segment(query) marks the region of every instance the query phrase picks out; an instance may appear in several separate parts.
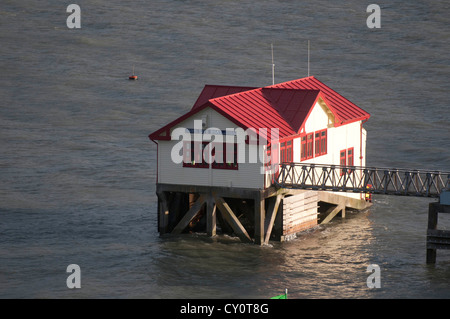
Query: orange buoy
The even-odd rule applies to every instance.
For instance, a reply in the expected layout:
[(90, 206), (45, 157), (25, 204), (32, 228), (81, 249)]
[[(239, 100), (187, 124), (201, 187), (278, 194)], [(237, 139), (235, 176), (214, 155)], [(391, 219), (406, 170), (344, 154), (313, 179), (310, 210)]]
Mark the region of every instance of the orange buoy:
[(133, 66), (133, 73), (132, 74), (134, 75), (129, 76), (129, 80), (137, 80), (138, 78), (134, 73), (134, 64)]

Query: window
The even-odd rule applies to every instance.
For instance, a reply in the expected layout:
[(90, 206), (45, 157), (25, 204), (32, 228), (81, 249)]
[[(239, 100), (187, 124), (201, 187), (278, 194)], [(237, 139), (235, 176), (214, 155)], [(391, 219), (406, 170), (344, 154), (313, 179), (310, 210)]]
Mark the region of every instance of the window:
[(287, 162), (286, 161), (286, 155), (285, 157), (286, 149), (286, 143), (284, 142), (280, 144), (280, 153), (281, 163)]
[(286, 161), (288, 162), (292, 162), (293, 160), (293, 153), (292, 140), (290, 140), (286, 142)]
[[(354, 166), (354, 148), (349, 148), (347, 151), (347, 166)], [(349, 169), (348, 168), (348, 173), (352, 173), (354, 171)]]
[(320, 154), (321, 145), (320, 142), (320, 132), (316, 132), (315, 135), (315, 156), (319, 156)]
[(291, 140), (290, 140), (280, 143), (280, 153), (281, 163), (286, 163), (284, 162), (291, 163), (293, 160), (293, 141)]
[(313, 148), (314, 144), (313, 142), (314, 138), (313, 137), (313, 133), (311, 133), (306, 136), (307, 140), (306, 142), (307, 146), (306, 150), (307, 158), (308, 159), (313, 158)]
[[(346, 157), (347, 151), (345, 150), (341, 150), (340, 153), (340, 166), (346, 166)], [(341, 169), (340, 175), (344, 175), (344, 169)]]
[[(353, 147), (348, 149), (340, 151), (340, 165), (343, 166), (353, 166), (354, 164), (354, 149)], [(351, 173), (354, 171), (352, 170), (347, 168), (346, 171), (346, 173)], [(345, 174), (344, 173), (344, 171), (342, 168), (341, 170), (341, 175)]]
[[(212, 164), (212, 168), (217, 169), (238, 169), (237, 154), (237, 144), (223, 143), (212, 143), (213, 148), (211, 154), (215, 158)], [(183, 167), (205, 168), (209, 168), (209, 164), (206, 162), (204, 154), (208, 157), (209, 151), (204, 149), (211, 143), (209, 142), (196, 142), (192, 141), (190, 142), (184, 142), (183, 149)]]
[[(327, 154), (327, 129), (322, 130), (314, 132), (303, 135), (300, 138), (300, 160), (302, 161), (306, 160), (323, 155)], [(292, 161), (293, 157), (292, 146), (292, 141), (287, 141), (291, 144), (285, 146), (287, 150), (285, 156), (284, 154), (286, 160)], [(292, 147), (289, 151), (288, 146)]]
[(184, 141), (183, 144), (183, 166), (184, 168), (187, 164), (191, 163), (191, 142)]
[(301, 161), (306, 160), (307, 156), (306, 155), (306, 147), (307, 149), (306, 140), (306, 135), (301, 137)]
[(204, 160), (203, 155), (205, 147), (210, 143), (204, 142), (192, 141), (186, 142), (185, 140), (183, 147), (183, 167), (209, 168), (208, 163)]
[(215, 143), (213, 153), (215, 159), (212, 164), (212, 168), (217, 169), (238, 169), (237, 152), (237, 143)]
[(347, 166), (353, 166), (354, 164), (354, 148), (349, 148), (347, 151)]
[(321, 132), (321, 148), (322, 152), (321, 155), (327, 154), (327, 130), (325, 130)]
[(310, 133), (301, 137), (301, 161), (309, 159), (314, 157), (313, 149), (314, 147), (314, 133)]
[(327, 131), (326, 129), (324, 130), (315, 132), (315, 157), (327, 154)]

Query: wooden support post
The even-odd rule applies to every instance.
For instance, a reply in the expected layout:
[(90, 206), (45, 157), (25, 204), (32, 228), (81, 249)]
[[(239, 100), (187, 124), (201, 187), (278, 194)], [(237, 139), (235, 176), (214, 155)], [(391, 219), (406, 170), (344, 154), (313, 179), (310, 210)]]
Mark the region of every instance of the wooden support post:
[(437, 229), (438, 218), (438, 214), (435, 203), (431, 203), (429, 204), (428, 219), (428, 229)]
[(342, 210), (345, 217), (345, 204), (341, 203), (335, 207), (326, 217), (321, 223), (321, 224), (325, 224), (329, 222)]
[(261, 245), (264, 243), (265, 237), (265, 224), (265, 200), (263, 196), (262, 192), (257, 192), (254, 198), (254, 210), (255, 232), (254, 234), (255, 244)]
[(162, 191), (157, 193), (158, 201), (159, 216), (158, 220), (159, 220), (158, 230), (161, 236), (167, 232), (167, 230), (169, 222), (169, 211), (168, 207), (169, 207), (167, 199), (166, 193)]
[(212, 196), (208, 196), (207, 201), (207, 235), (211, 237), (215, 236), (216, 234), (216, 227), (217, 223), (216, 212), (216, 205)]
[(222, 214), (222, 216), (227, 223), (231, 226), (233, 230), (240, 239), (244, 242), (252, 242), (251, 238), (250, 237), (245, 229), (239, 221), (228, 205), (223, 199), (222, 197), (214, 196), (215, 202), (218, 208)]
[(272, 231), (275, 220), (281, 201), (284, 196), (279, 194), (280, 195), (277, 195), (275, 199), (270, 205), (268, 209), (267, 224), (265, 228), (265, 236), (264, 243), (268, 245)]
[(426, 257), (426, 263), (429, 264), (435, 264), (436, 260), (436, 249), (427, 248)]
[(173, 224), (174, 222), (175, 221), (180, 219), (180, 214), (182, 210), (181, 208), (183, 193), (177, 192), (174, 195), (174, 197), (171, 203), (169, 203), (169, 210), (173, 213), (169, 215), (169, 224)]
[[(427, 236), (430, 231), (433, 231), (437, 229), (438, 217), (438, 211), (437, 211), (435, 203), (430, 203), (429, 205), (428, 218), (428, 225)], [(429, 242), (429, 238), (427, 238), (426, 264), (434, 264), (436, 261), (436, 250), (437, 250), (435, 246), (430, 244)]]
[(201, 195), (188, 211), (186, 213), (180, 221), (175, 227), (172, 232), (174, 234), (180, 234), (188, 225), (191, 221), (198, 213), (202, 207), (205, 202), (205, 196)]
[(438, 213), (445, 213), (450, 214), (450, 205), (445, 205), (438, 203), (430, 203), (429, 206), (428, 224), (427, 235), (427, 246), (426, 261), (428, 264), (432, 264), (436, 263), (436, 255), (437, 249), (450, 249), (450, 230), (441, 230), (437, 229), (438, 221)]

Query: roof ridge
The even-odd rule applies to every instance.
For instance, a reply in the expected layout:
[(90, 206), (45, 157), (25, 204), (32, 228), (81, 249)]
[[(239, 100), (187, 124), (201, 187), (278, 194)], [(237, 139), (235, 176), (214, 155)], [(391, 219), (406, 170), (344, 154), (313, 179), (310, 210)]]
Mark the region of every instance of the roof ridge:
[(204, 87), (210, 86), (211, 87), (234, 87), (232, 88), (236, 87), (243, 88), (248, 88), (253, 89), (258, 88), (260, 87), (249, 86), (233, 85), (229, 85), (213, 84), (205, 84)]
[(238, 92), (222, 96), (210, 99), (207, 101), (212, 102), (214, 100), (229, 98), (230, 98), (236, 95), (248, 93), (254, 91), (260, 90), (263, 88), (259, 87), (256, 87), (258, 88), (251, 89), (246, 91)]
[[(320, 82), (315, 76), (308, 76), (303, 78), (291, 80), (275, 84), (266, 87), (269, 88), (276, 88), (276, 86), (282, 85), (294, 82), (301, 81), (299, 80), (303, 81), (309, 79), (314, 79), (319, 81)], [(322, 81), (321, 83), (323, 84)]]
[(260, 89), (265, 90), (279, 90), (296, 91), (320, 91), (320, 89), (316, 89), (300, 88), (292, 88), (274, 87), (263, 87)]

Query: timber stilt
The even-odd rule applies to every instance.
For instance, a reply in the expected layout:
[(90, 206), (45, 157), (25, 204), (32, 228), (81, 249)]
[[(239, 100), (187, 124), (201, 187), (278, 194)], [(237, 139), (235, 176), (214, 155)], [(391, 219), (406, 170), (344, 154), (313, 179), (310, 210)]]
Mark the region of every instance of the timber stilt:
[(436, 253), (437, 249), (450, 249), (450, 230), (441, 230), (437, 229), (438, 225), (438, 213), (445, 213), (450, 214), (450, 205), (441, 203), (429, 203), (428, 220), (427, 239), (426, 264), (432, 264), (436, 263)]

